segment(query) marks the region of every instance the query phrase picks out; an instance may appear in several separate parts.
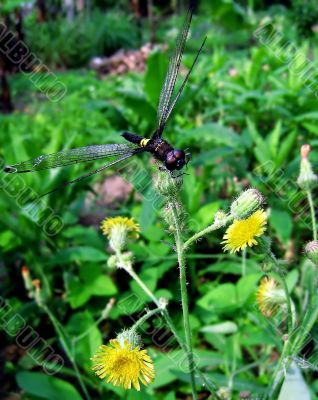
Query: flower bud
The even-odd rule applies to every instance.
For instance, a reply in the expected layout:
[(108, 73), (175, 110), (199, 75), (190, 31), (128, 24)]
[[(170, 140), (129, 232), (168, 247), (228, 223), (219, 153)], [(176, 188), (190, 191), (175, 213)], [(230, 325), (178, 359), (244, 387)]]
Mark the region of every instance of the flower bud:
[(164, 297), (160, 297), (159, 300), (159, 306), (163, 309), (165, 309), (168, 305), (168, 299)]
[(168, 172), (159, 170), (154, 176), (154, 186), (158, 193), (165, 197), (172, 198), (176, 197), (176, 196), (180, 190), (181, 187), (183, 182), (182, 174), (178, 175), (180, 176), (174, 177), (169, 173)]
[(218, 398), (220, 398), (222, 400), (227, 400), (231, 399), (231, 397), (232, 393), (230, 388), (226, 387), (220, 387), (217, 392)]
[(306, 244), (305, 249), (305, 253), (310, 260), (316, 265), (318, 266), (318, 241), (314, 240)]
[(264, 198), (258, 190), (252, 188), (245, 191), (232, 203), (230, 211), (235, 220), (239, 220), (246, 219), (264, 203)]
[(276, 281), (272, 278), (264, 277), (261, 281), (256, 296), (257, 303), (259, 308), (263, 315), (268, 317), (276, 313), (278, 307), (282, 305), (286, 305), (287, 301), (286, 300), (286, 295), (283, 289), (279, 287)]
[(43, 294), (42, 288), (41, 287), (41, 283), (40, 279), (34, 279), (32, 282), (33, 285), (35, 289), (34, 297), (36, 302), (40, 307), (44, 305), (45, 304), (45, 300)]
[(32, 294), (34, 288), (33, 287), (32, 280), (30, 274), (30, 272), (27, 266), (23, 266), (21, 270), (21, 272), (24, 283), (25, 288), (28, 292), (29, 297), (33, 297)]
[(227, 220), (227, 214), (221, 210), (220, 210), (216, 212), (214, 218), (214, 224), (220, 226), (226, 225), (225, 224)]
[(317, 175), (313, 172), (311, 164), (308, 158), (310, 150), (310, 145), (306, 144), (301, 147), (301, 156), (300, 169), (300, 173), (298, 177), (297, 182), (300, 188), (304, 190), (310, 190), (318, 185), (318, 179)]
[(126, 252), (124, 253), (123, 253), (121, 257), (122, 261), (126, 264), (131, 264), (133, 261), (133, 253), (131, 252)]
[(113, 270), (117, 268), (117, 264), (118, 262), (117, 257), (116, 255), (112, 255), (108, 258), (107, 263), (107, 265), (109, 269)]
[(140, 347), (143, 345), (141, 337), (134, 329), (125, 329), (119, 334), (118, 334), (116, 338), (122, 347), (126, 346), (125, 345), (125, 342), (127, 342), (132, 345), (133, 348)]

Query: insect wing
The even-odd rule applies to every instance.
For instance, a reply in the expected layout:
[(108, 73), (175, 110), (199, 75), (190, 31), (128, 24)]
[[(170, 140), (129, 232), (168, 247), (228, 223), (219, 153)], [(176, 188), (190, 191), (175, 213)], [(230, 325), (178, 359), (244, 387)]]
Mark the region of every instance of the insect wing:
[(169, 108), (166, 114), (166, 121), (167, 121), (175, 106), (178, 100), (181, 95), (186, 84), (191, 74), (205, 44), (207, 37), (206, 37), (203, 42), (197, 53), (192, 65), (185, 78), (174, 99), (169, 106)]
[(118, 158), (110, 162), (103, 166), (88, 173), (73, 180), (66, 182), (62, 185), (50, 191), (39, 196), (40, 198), (45, 196), (56, 192), (61, 190), (70, 185), (77, 183), (86, 179), (100, 172), (110, 168), (117, 164), (118, 164), (128, 159), (136, 154), (143, 153), (144, 149), (139, 148), (134, 151), (134, 152), (119, 156)]
[(112, 157), (124, 155), (133, 155), (138, 147), (127, 144), (108, 144), (104, 145), (94, 145), (77, 148), (46, 155), (42, 155), (30, 160), (13, 165), (4, 167), (4, 171), (10, 173), (17, 173), (30, 172), (66, 166), (78, 163), (85, 162)]
[(164, 128), (167, 118), (170, 107), (171, 98), (173, 93), (183, 54), (188, 33), (192, 18), (192, 7), (190, 7), (188, 11), (181, 31), (178, 36), (176, 46), (174, 50), (173, 54), (170, 60), (166, 76), (161, 90), (158, 108), (157, 112), (158, 126), (157, 135), (160, 137)]

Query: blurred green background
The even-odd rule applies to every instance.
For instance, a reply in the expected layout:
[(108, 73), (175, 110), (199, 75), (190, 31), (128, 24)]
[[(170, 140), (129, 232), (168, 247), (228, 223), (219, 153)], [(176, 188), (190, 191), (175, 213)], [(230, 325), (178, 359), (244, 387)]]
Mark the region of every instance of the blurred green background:
[[(170, 240), (160, 214), (160, 204), (154, 207), (151, 174), (154, 166), (147, 155), (134, 160), (132, 175), (123, 170), (109, 170), (43, 199), (34, 207), (19, 197), (21, 188), (29, 188), (31, 195), (39, 195), (102, 164), (97, 163), (22, 175), (14, 182), (11, 176), (1, 174), (0, 213), (0, 296), (11, 305), (12, 313), (19, 316), (65, 360), (63, 368), (52, 376), (21, 347), (2, 319), (0, 365), (0, 399), (75, 399), (86, 398), (54, 327), (47, 315), (28, 294), (21, 275), (21, 266), (27, 266), (33, 279), (40, 279), (46, 302), (71, 339), (89, 331), (85, 337), (74, 341), (74, 357), (91, 399), (190, 399), (189, 377), (177, 361), (182, 358), (175, 343), (165, 347), (152, 333), (161, 320), (153, 319), (142, 338), (154, 360), (157, 376), (154, 383), (140, 392), (117, 389), (99, 380), (91, 370), (91, 358), (100, 344), (112, 338), (124, 327), (129, 327), (146, 306), (153, 307), (148, 299), (123, 271), (112, 271), (106, 266), (110, 252), (98, 226), (103, 218), (116, 215), (131, 216), (141, 225), (141, 237), (128, 246), (135, 256), (136, 270), (157, 296), (167, 296), (173, 318), (182, 335), (180, 292), (175, 283), (178, 277), (175, 254), (165, 242)], [(183, 77), (204, 37), (208, 36), (205, 48), (166, 130), (167, 139), (176, 147), (189, 149), (193, 157), (186, 172), (182, 194), (189, 221), (189, 235), (211, 223), (217, 209), (227, 210), (232, 199), (246, 187), (255, 186), (265, 195), (270, 212), (268, 230), (277, 256), (286, 261), (287, 281), (299, 313), (309, 284), (302, 249), (311, 236), (309, 210), (296, 184), (299, 168), (299, 149), (302, 144), (310, 142), (313, 167), (318, 168), (318, 101), (315, 89), (318, 47), (318, 7), (315, 1), (266, 1), (200, 0), (195, 11), (181, 70)], [(0, 3), (1, 21), (42, 61), (36, 68), (14, 65), (5, 58), (0, 34), (1, 59), (0, 154), (4, 163), (11, 164), (64, 149), (92, 144), (122, 143), (121, 132), (127, 130), (149, 136), (156, 127), (156, 108), (168, 61), (187, 7), (186, 1), (47, 0), (26, 2), (7, 0)], [(241, 256), (223, 254), (220, 232), (199, 242), (190, 252), (188, 265), (191, 320), (194, 345), (200, 364), (220, 387), (233, 387), (232, 398), (261, 398), (269, 379), (273, 361), (281, 351), (282, 344), (273, 321), (267, 321), (255, 306), (255, 293), (261, 274), (259, 256), (248, 254), (248, 274), (241, 277)], [(291, 41), (313, 69), (309, 84), (302, 75), (293, 72), (288, 61), (256, 38), (255, 31), (266, 21), (271, 23), (286, 41)], [(318, 398), (318, 375), (308, 365), (301, 370), (313, 399)], [(51, 101), (45, 94), (58, 81), (67, 91), (59, 101)], [(107, 320), (98, 321), (111, 296), (117, 300)], [(315, 354), (317, 331), (304, 349), (304, 357)], [(42, 84), (34, 84), (29, 77), (35, 73), (38, 79), (46, 74), (45, 66), (54, 74)], [(208, 392), (202, 387), (200, 400), (209, 398)]]

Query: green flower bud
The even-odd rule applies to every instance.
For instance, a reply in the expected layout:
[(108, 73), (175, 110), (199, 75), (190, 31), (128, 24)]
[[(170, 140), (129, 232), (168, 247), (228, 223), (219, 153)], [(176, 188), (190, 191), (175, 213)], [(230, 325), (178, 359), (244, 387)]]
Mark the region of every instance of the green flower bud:
[(117, 265), (118, 262), (117, 257), (116, 255), (113, 255), (108, 258), (107, 263), (108, 268), (112, 270), (116, 269)]
[(30, 272), (27, 266), (23, 266), (21, 271), (24, 283), (25, 288), (27, 291), (30, 298), (34, 297), (34, 292), (33, 294), (34, 289)]
[(258, 190), (252, 188), (245, 191), (232, 203), (230, 211), (235, 220), (239, 220), (246, 219), (264, 203), (264, 198)]
[(232, 393), (230, 388), (225, 387), (221, 387), (217, 392), (218, 397), (222, 400), (229, 400), (231, 397), (231, 393)]
[(41, 307), (45, 305), (45, 299), (43, 291), (41, 285), (41, 281), (38, 279), (34, 279), (32, 282), (35, 289), (34, 296), (34, 298), (37, 304)]
[(123, 253), (121, 257), (123, 262), (126, 264), (131, 264), (133, 260), (133, 253), (131, 252), (126, 252), (124, 253)]
[(183, 179), (181, 173), (178, 177), (174, 177), (169, 173), (165, 171), (159, 170), (154, 176), (154, 186), (155, 188), (162, 196), (167, 197), (176, 197), (179, 192), (183, 182)]
[(227, 214), (221, 210), (220, 210), (216, 212), (214, 218), (214, 224), (221, 226), (223, 226), (226, 222), (227, 218)]
[(119, 334), (118, 334), (116, 338), (123, 348), (126, 341), (130, 344), (131, 344), (133, 348), (140, 347), (144, 346), (143, 345), (141, 337), (134, 329), (126, 329), (128, 330), (124, 330)]
[(316, 265), (318, 266), (318, 241), (314, 240), (306, 244), (305, 249), (305, 253), (310, 260)]
[(168, 305), (168, 299), (164, 297), (160, 297), (159, 300), (159, 304), (162, 309), (165, 309)]
[(308, 157), (310, 150), (310, 146), (308, 144), (301, 146), (301, 156), (300, 169), (300, 173), (298, 177), (297, 182), (300, 188), (304, 190), (310, 190), (318, 185), (318, 179), (317, 175), (313, 172), (311, 164), (308, 158)]

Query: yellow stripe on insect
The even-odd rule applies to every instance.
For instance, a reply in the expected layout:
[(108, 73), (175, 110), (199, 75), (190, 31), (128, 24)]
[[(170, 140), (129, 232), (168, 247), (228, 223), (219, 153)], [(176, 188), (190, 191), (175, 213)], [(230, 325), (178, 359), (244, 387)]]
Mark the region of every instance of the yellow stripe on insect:
[(151, 139), (147, 139), (145, 138), (140, 141), (140, 146), (142, 147), (146, 147), (146, 146), (150, 140)]

